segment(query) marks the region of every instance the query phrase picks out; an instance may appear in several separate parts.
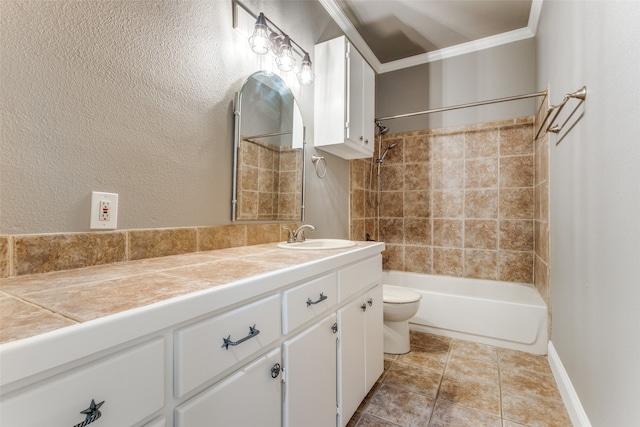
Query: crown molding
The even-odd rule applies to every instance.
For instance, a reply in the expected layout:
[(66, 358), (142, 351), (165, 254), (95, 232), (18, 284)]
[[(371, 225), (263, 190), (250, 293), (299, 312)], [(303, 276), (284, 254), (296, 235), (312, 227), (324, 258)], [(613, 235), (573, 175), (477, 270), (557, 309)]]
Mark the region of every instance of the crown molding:
[(372, 67), (376, 73), (380, 74), (423, 64), (470, 53), (522, 40), (534, 37), (536, 32), (542, 6), (543, 0), (532, 0), (531, 8), (527, 27), (464, 43), (398, 60), (385, 63), (381, 63), (336, 2), (335, 0), (319, 0), (325, 9)]

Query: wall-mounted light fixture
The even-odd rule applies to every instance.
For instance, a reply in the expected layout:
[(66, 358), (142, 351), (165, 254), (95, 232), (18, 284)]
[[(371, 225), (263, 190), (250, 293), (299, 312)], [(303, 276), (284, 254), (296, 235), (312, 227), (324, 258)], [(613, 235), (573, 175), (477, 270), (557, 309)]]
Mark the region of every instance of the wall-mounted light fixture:
[[(250, 37), (248, 38), (248, 42), (253, 52), (257, 54), (265, 54), (269, 52), (274, 56), (276, 64), (281, 71), (286, 72), (294, 70), (297, 62), (294, 55), (298, 56), (302, 59), (299, 71), (296, 75), (301, 85), (308, 85), (313, 83), (315, 77), (313, 71), (309, 53), (306, 51), (275, 24), (265, 16), (262, 12), (256, 15), (240, 2), (236, 0), (233, 1), (234, 6), (239, 7), (256, 20)], [(239, 27), (239, 16), (234, 7), (234, 28)]]

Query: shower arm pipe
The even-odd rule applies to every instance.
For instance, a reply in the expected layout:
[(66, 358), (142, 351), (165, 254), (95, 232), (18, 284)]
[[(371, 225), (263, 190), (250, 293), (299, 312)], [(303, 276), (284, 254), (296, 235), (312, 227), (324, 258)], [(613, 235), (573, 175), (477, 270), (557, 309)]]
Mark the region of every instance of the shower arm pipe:
[(375, 119), (375, 121), (382, 121), (394, 119), (411, 117), (416, 116), (447, 111), (479, 106), (498, 103), (523, 99), (546, 96), (548, 92), (544, 91), (539, 92), (514, 96), (482, 101), (471, 103), (439, 108), (416, 112), (384, 117)]

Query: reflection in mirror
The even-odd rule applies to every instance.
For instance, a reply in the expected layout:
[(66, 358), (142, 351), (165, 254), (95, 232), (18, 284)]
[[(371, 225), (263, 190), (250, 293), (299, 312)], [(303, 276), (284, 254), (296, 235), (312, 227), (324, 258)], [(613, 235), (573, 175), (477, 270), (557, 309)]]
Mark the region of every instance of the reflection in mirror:
[(304, 144), (305, 132), (301, 114), (291, 91), (279, 76), (260, 71), (251, 75), (244, 84), (236, 99), (234, 139), (234, 164), (232, 214), (232, 220), (259, 220), (296, 221), (304, 219)]

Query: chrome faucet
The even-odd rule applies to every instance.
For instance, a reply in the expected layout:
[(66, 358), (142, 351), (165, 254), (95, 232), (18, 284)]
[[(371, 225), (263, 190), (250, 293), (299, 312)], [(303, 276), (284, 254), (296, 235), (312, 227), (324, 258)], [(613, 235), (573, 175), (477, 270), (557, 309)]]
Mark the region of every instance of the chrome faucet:
[(289, 232), (287, 242), (288, 243), (302, 242), (305, 241), (305, 237), (304, 230), (308, 229), (313, 232), (316, 228), (312, 225), (308, 224), (305, 224), (294, 230), (286, 226), (284, 226), (281, 228)]

